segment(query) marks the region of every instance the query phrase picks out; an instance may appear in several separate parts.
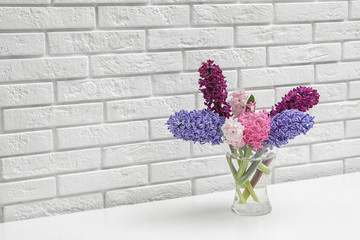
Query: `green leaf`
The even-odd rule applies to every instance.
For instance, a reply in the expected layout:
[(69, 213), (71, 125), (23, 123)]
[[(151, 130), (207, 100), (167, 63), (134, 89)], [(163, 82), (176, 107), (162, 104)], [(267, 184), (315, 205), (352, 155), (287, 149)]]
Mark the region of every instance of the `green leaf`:
[(255, 102), (255, 97), (252, 95), (251, 95), (248, 100), (247, 103), (247, 104)]
[[(255, 101), (255, 97), (252, 95), (251, 95), (248, 100), (247, 103), (247, 104), (251, 103), (254, 103)], [(249, 109), (250, 109), (247, 105), (245, 111), (245, 112)]]

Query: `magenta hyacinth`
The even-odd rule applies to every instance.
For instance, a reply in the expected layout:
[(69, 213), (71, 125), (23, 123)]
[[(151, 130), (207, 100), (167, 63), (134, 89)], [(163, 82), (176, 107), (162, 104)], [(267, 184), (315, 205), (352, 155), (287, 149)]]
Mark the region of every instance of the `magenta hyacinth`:
[(277, 103), (272, 109), (270, 113), (270, 116), (274, 116), (279, 113), (284, 111), (285, 110), (296, 109), (302, 112), (306, 112), (309, 109), (318, 104), (320, 95), (319, 94), (316, 90), (310, 87), (305, 87), (301, 86), (291, 90), (290, 92), (283, 97), (281, 102)]
[(226, 101), (228, 94), (227, 89), (226, 91), (227, 86), (226, 82), (225, 77), (222, 73), (222, 71), (218, 65), (213, 64), (215, 61), (209, 60), (201, 64), (203, 65), (198, 70), (201, 78), (199, 80), (200, 90), (203, 94), (205, 100), (205, 104), (208, 110), (218, 114), (219, 116), (223, 116), (228, 118), (232, 115), (230, 113), (231, 109), (230, 104)]

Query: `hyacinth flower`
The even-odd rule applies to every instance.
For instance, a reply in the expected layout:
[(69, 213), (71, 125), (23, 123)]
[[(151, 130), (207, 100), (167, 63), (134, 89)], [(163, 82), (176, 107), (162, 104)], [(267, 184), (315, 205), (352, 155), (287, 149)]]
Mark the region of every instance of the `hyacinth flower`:
[(274, 146), (278, 148), (282, 146), (288, 144), (289, 139), (293, 139), (297, 136), (301, 134), (305, 134), (313, 127), (314, 123), (314, 117), (306, 113), (300, 111), (296, 109), (292, 109), (290, 110), (286, 110), (282, 112), (277, 114), (271, 118), (270, 133), (269, 137), (266, 142), (267, 145)]
[(229, 104), (230, 104), (233, 115), (233, 117), (238, 119), (242, 113), (243, 114), (245, 112), (249, 96), (245, 91), (244, 89), (237, 89), (230, 95), (231, 99), (230, 97)]
[[(269, 136), (264, 145), (271, 148), (274, 146), (278, 148), (284, 145), (288, 144), (288, 141), (302, 134), (306, 134), (314, 125), (314, 117), (306, 113), (300, 111), (296, 109), (290, 109), (277, 114), (271, 118), (270, 131)], [(253, 188), (257, 184), (261, 177), (263, 173), (268, 174), (271, 172), (267, 167), (272, 161), (264, 161), (258, 165), (260, 166), (253, 176), (250, 183)], [(246, 200), (252, 194), (248, 187), (244, 192), (242, 197)]]
[(245, 145), (253, 150), (257, 151), (261, 148), (265, 148), (263, 142), (268, 138), (270, 130), (270, 124), (271, 120), (268, 113), (265, 109), (255, 114), (255, 109), (256, 103), (251, 103), (247, 105), (250, 109), (240, 116), (238, 120), (244, 127), (244, 139)]
[(285, 110), (294, 109), (296, 109), (302, 112), (305, 112), (314, 106), (318, 104), (320, 95), (319, 94), (315, 89), (308, 87), (304, 87), (300, 86), (291, 90), (290, 92), (283, 97), (282, 96), (282, 101), (281, 101), (275, 105), (275, 108), (273, 107), (270, 113), (270, 116), (274, 116), (279, 113), (280, 113)]
[[(270, 182), (271, 164), (275, 158), (275, 153), (271, 150), (285, 145), (292, 139), (301, 134), (305, 134), (314, 126), (314, 118), (305, 112), (317, 104), (320, 96), (316, 90), (309, 87), (298, 87), (293, 89), (283, 97), (281, 102), (277, 103), (268, 114), (267, 110), (256, 111), (256, 104), (254, 96), (246, 93), (243, 89), (234, 91), (230, 96), (229, 102), (226, 101), (228, 96), (225, 78), (219, 66), (209, 59), (199, 67), (200, 78), (198, 82), (205, 101), (206, 110), (190, 111), (181, 110), (170, 117), (166, 123), (169, 130), (176, 138), (201, 144), (210, 143), (214, 145), (220, 144), (225, 140), (231, 150), (226, 154), (229, 166), (236, 185), (236, 194), (232, 210), (240, 214), (253, 215), (265, 214), (272, 210), (267, 196), (266, 187)], [(248, 207), (243, 205), (249, 203), (253, 204), (257, 202), (261, 203), (260, 209)]]
[(221, 117), (214, 113), (210, 111), (206, 110), (196, 110), (192, 111), (180, 110), (171, 116), (166, 123), (168, 130), (172, 133), (175, 138), (181, 139), (187, 141), (199, 142), (201, 144), (210, 143), (214, 145), (217, 145), (223, 142), (222, 137), (223, 133), (221, 129), (225, 121), (225, 117)]
[(264, 150), (259, 150), (267, 148), (264, 144), (265, 140), (268, 138), (270, 130), (270, 119), (269, 114), (265, 109), (256, 113), (255, 111), (256, 105), (253, 95), (249, 100), (245, 107), (246, 111), (239, 115), (239, 119), (227, 119), (222, 128), (226, 141), (230, 146), (233, 157), (237, 159), (238, 168), (236, 169), (232, 161), (232, 157), (227, 156), (228, 163), (236, 183), (236, 190), (238, 194), (240, 203), (246, 203), (248, 196), (242, 194), (240, 188), (245, 187), (246, 191), (250, 193), (255, 201), (259, 200), (251, 184), (249, 179), (254, 172), (258, 169), (261, 169), (267, 173), (267, 167), (260, 161), (252, 161), (251, 159), (255, 158), (258, 159), (264, 152)]
[(225, 77), (222, 73), (222, 71), (219, 66), (214, 64), (214, 61), (210, 60), (201, 64), (203, 65), (199, 68), (200, 78), (199, 80), (200, 90), (203, 94), (205, 100), (205, 104), (208, 110), (218, 114), (219, 116), (223, 116), (229, 119), (230, 115), (231, 108), (230, 104), (226, 100), (228, 95), (226, 82)]

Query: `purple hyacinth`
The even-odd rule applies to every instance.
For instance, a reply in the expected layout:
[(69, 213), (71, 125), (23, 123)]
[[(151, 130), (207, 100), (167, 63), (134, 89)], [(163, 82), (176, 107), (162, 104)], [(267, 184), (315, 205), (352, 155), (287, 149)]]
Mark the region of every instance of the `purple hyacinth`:
[(286, 110), (276, 115), (271, 118), (270, 131), (269, 137), (266, 141), (266, 145), (270, 145), (278, 147), (278, 148), (288, 143), (288, 140), (292, 139), (301, 134), (305, 134), (313, 127), (314, 123), (314, 118), (308, 114), (300, 111), (296, 109), (292, 109), (290, 110)]
[(309, 109), (318, 104), (320, 95), (319, 94), (315, 89), (308, 87), (304, 87), (300, 86), (291, 90), (290, 92), (283, 97), (281, 102), (277, 103), (272, 109), (270, 113), (270, 116), (274, 116), (279, 113), (285, 110), (290, 109), (296, 109), (300, 111), (305, 112)]
[(199, 80), (200, 90), (203, 94), (205, 100), (205, 104), (208, 110), (218, 114), (220, 116), (224, 116), (228, 119), (230, 117), (231, 105), (226, 101), (228, 94), (226, 90), (227, 86), (225, 78), (219, 66), (214, 64), (213, 65), (214, 61), (210, 60), (201, 64), (203, 65), (198, 70), (201, 78)]
[(214, 145), (222, 144), (222, 137), (223, 133), (221, 128), (225, 121), (225, 117), (220, 117), (216, 114), (210, 111), (206, 110), (195, 110), (189, 112), (185, 110), (181, 110), (171, 116), (166, 123), (170, 131), (176, 138), (188, 141), (198, 142), (202, 144), (210, 142)]

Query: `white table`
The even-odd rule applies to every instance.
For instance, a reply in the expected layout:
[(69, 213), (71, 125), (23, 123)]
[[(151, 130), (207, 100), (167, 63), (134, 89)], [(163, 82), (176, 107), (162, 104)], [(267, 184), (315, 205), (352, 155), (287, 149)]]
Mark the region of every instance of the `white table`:
[(297, 239), (307, 240), (312, 239), (321, 240), (338, 239), (360, 239), (360, 173), (357, 173), (274, 185), (269, 187), (269, 193), (274, 210), (269, 215), (258, 217), (244, 217), (233, 214), (230, 210), (234, 193), (230, 192), (217, 193), (199, 196), (134, 205), (52, 217), (0, 224), (0, 240), (91, 240), (100, 239), (104, 240), (155, 239), (185, 239), (215, 239), (219, 240), (236, 239), (290, 240)]

